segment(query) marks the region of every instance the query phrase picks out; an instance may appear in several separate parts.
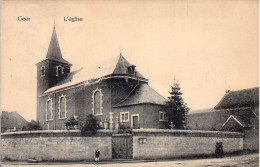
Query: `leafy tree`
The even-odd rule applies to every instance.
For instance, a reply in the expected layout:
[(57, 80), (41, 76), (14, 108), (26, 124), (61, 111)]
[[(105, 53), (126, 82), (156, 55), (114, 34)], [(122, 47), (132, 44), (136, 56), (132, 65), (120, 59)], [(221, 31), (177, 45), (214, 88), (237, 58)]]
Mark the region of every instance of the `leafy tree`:
[(178, 83), (176, 82), (175, 81), (173, 85), (171, 88), (170, 97), (168, 97), (168, 101), (166, 103), (164, 107), (164, 110), (166, 113), (168, 121), (166, 123), (166, 127), (177, 129), (184, 129), (184, 127), (186, 123), (186, 116), (188, 113), (189, 109), (183, 99), (181, 95), (182, 95), (181, 89)]
[(81, 133), (84, 137), (85, 136), (89, 134), (96, 134), (98, 129), (102, 129), (101, 128), (98, 122), (98, 121), (94, 115), (90, 114), (87, 117), (85, 124), (82, 126), (81, 127)]
[(31, 122), (27, 122), (26, 124), (27, 125), (23, 127), (22, 130), (25, 131), (41, 130), (43, 129), (41, 128), (38, 121), (31, 120)]

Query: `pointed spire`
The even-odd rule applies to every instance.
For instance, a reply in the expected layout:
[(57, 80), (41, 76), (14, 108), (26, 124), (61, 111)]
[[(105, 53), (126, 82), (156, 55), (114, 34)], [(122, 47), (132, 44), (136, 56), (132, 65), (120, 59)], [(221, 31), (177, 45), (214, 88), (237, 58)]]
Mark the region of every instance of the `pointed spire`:
[(48, 52), (46, 58), (60, 58), (62, 57), (58, 41), (56, 32), (55, 27), (55, 23), (54, 25), (52, 35), (48, 50)]
[(119, 47), (120, 52), (120, 56), (122, 56), (122, 53), (121, 53), (123, 49), (122, 47)]
[(62, 56), (58, 40), (56, 32), (55, 24), (55, 20), (54, 19), (54, 23), (52, 35), (48, 50), (46, 58), (47, 59), (58, 61), (61, 61), (59, 62), (70, 64), (69, 62), (62, 58)]
[(54, 19), (54, 24), (53, 28), (55, 31), (55, 16)]

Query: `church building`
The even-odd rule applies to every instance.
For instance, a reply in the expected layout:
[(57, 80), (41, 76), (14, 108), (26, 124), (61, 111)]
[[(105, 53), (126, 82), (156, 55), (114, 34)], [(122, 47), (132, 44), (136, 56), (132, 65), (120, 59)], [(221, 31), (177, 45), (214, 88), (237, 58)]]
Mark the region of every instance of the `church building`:
[(104, 129), (118, 129), (120, 125), (131, 128), (164, 128), (165, 114), (161, 109), (167, 100), (148, 85), (148, 79), (146, 78), (137, 71), (136, 66), (128, 62), (121, 54), (113, 58), (98, 65), (94, 65), (86, 69), (81, 69), (74, 71), (70, 70), (72, 64), (65, 60), (62, 56), (57, 37), (56, 31), (54, 27), (46, 58), (42, 61), (36, 64), (37, 68), (37, 119), (43, 129), (53, 130), (58, 129), (66, 129), (65, 122), (72, 117), (76, 117), (81, 122), (85, 121), (89, 114), (94, 114)]

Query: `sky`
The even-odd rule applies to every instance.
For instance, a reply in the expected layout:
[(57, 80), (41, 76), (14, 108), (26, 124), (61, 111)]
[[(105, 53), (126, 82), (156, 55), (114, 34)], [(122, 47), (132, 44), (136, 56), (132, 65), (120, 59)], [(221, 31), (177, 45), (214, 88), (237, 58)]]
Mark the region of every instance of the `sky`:
[[(149, 79), (149, 85), (162, 95), (167, 98), (175, 77), (179, 82), (184, 99), (191, 111), (194, 110), (214, 107), (224, 95), (226, 90), (237, 90), (259, 86), (259, 5), (257, 0), (228, 0), (224, 1), (214, 0), (167, 0), (163, 1), (155, 0), (126, 0), (122, 1), (116, 0), (107, 1), (103, 0), (92, 1), (52, 0), (43, 1), (29, 0), (2, 0), (1, 9), (1, 104), (1, 110), (8, 111), (15, 111), (22, 115), (26, 120), (36, 119), (36, 95), (37, 77), (35, 64), (45, 59), (52, 32), (55, 18), (56, 30), (63, 58), (73, 64), (72, 71), (83, 67), (87, 67), (94, 63), (98, 63), (119, 55), (121, 47), (123, 56), (131, 63), (136, 65), (136, 69), (144, 76)], [(83, 21), (74, 22), (64, 21), (64, 17), (74, 17), (83, 18)], [(30, 21), (18, 21), (19, 16), (30, 18)]]

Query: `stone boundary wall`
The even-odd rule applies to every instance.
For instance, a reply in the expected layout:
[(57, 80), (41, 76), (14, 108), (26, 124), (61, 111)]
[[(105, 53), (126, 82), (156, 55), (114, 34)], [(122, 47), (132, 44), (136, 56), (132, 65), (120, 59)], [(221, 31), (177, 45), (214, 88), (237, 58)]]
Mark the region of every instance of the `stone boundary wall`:
[(80, 130), (43, 130), (39, 131), (27, 131), (17, 132), (1, 133), (1, 160), (7, 159), (12, 160), (23, 161), (28, 159), (35, 158), (38, 160), (49, 161), (81, 161), (85, 160), (89, 161), (93, 161), (95, 156), (95, 150), (98, 149), (100, 150), (100, 160), (112, 160), (112, 132), (107, 130), (99, 130), (97, 134), (90, 136), (81, 136)]
[(210, 155), (215, 154), (215, 148), (216, 142), (223, 142), (223, 147), (224, 153), (229, 153), (243, 150), (243, 133), (233, 132), (208, 131), (188, 130), (174, 130), (152, 129), (134, 129), (133, 132), (133, 159), (154, 159), (173, 158), (180, 157), (197, 156)]

